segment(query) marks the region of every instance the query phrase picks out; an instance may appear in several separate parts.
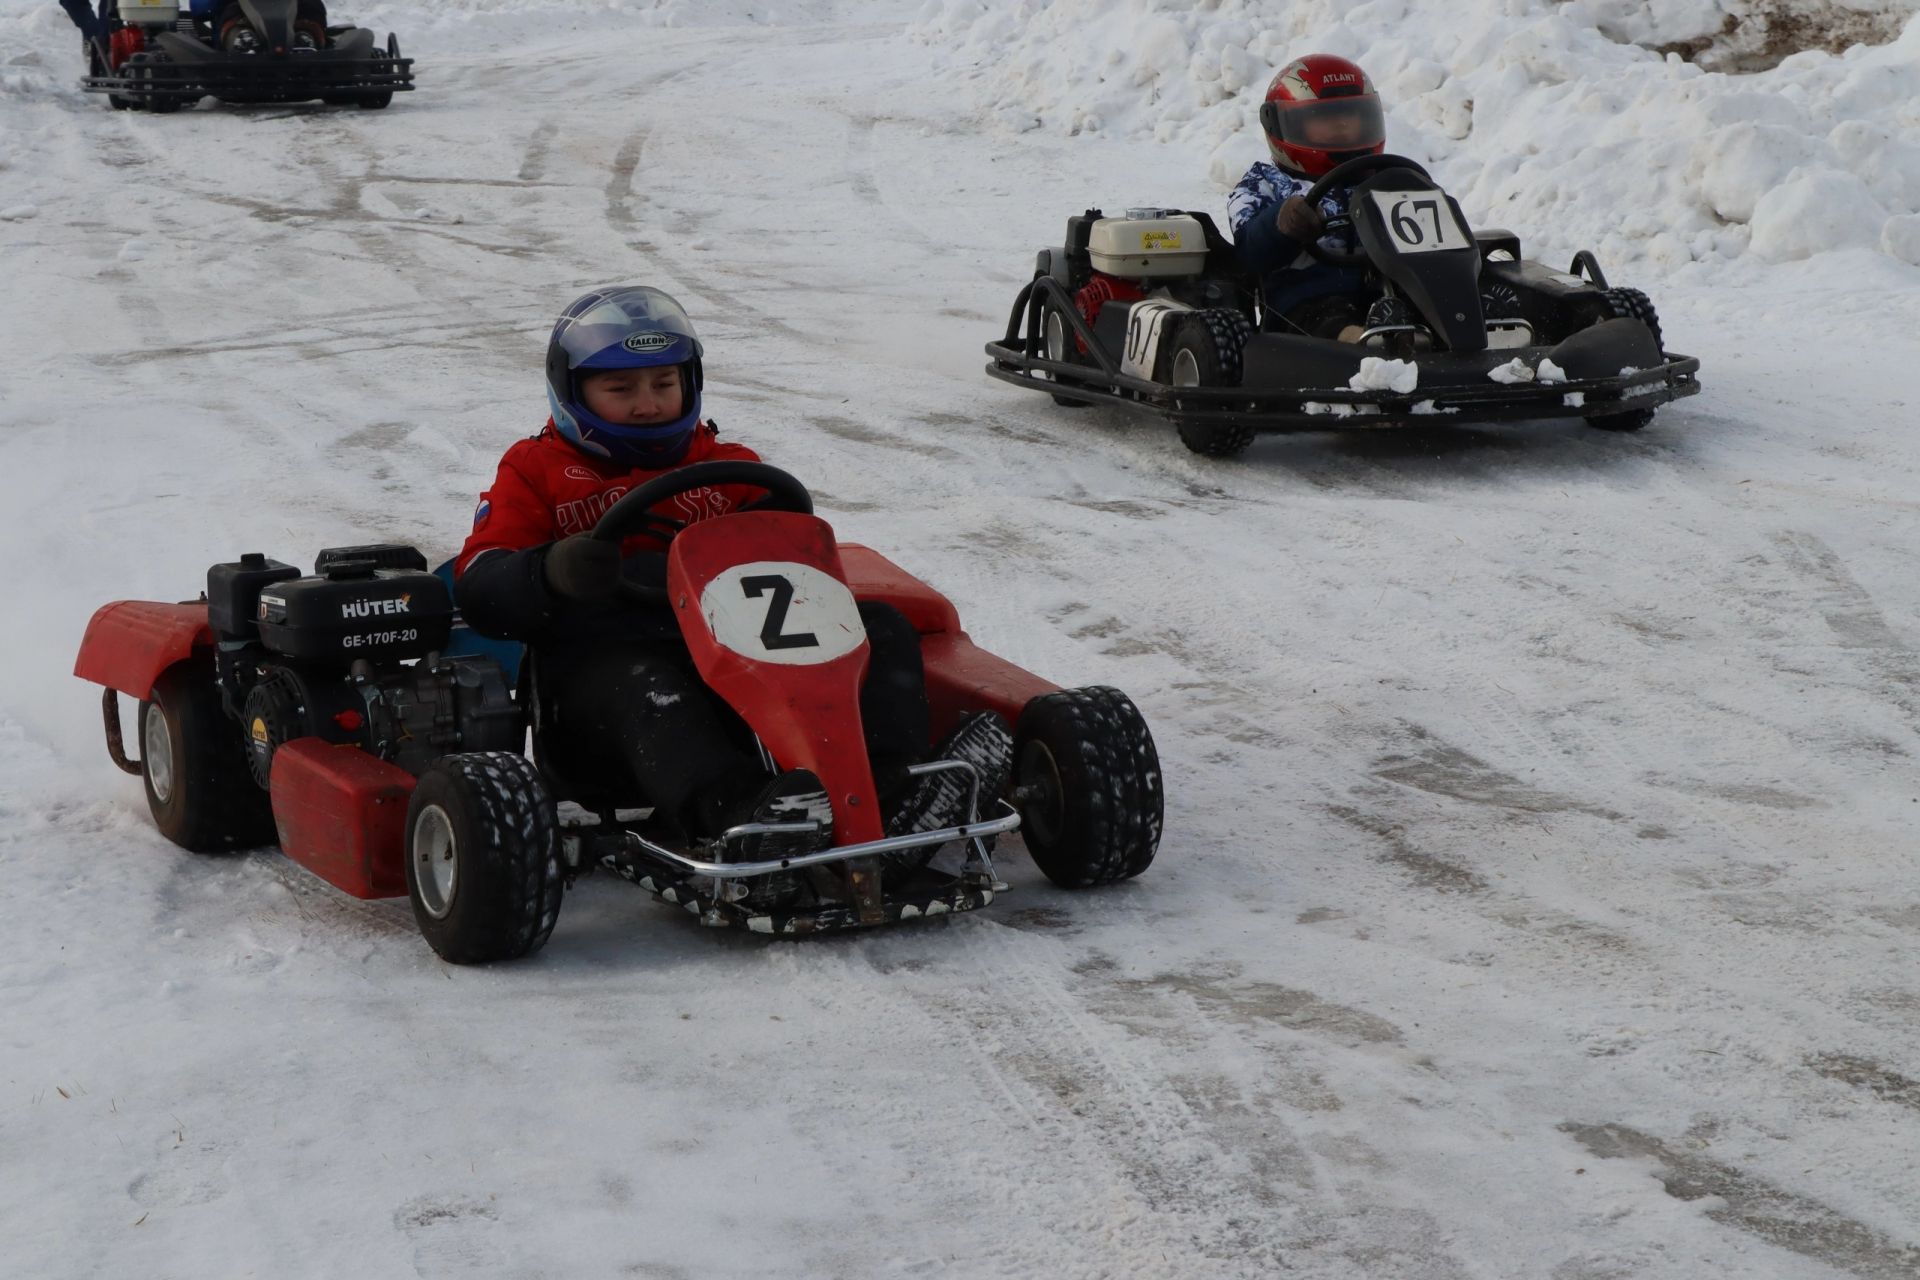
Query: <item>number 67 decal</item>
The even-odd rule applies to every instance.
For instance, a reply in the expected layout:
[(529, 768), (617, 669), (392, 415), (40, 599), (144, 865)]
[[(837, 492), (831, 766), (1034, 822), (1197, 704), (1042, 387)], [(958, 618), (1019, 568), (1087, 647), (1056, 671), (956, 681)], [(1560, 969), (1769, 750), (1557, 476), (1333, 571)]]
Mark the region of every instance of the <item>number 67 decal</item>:
[(1450, 204), (1439, 191), (1423, 191), (1375, 191), (1370, 194), (1381, 214), (1397, 250), (1404, 254), (1468, 248), (1470, 242)]
[(840, 580), (812, 566), (787, 562), (756, 562), (734, 566), (713, 577), (701, 591), (701, 610), (716, 641), (724, 647), (755, 661), (784, 665), (818, 665), (853, 652), (866, 638), (853, 594)]

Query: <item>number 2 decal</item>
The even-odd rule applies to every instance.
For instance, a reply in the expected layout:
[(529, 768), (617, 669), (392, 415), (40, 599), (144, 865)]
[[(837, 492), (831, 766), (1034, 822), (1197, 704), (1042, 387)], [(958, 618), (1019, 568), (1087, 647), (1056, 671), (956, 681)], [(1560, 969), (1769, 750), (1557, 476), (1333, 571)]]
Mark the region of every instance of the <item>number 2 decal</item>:
[(771, 592), (771, 598), (758, 636), (768, 651), (820, 647), (817, 635), (811, 632), (786, 633), (784, 629), (795, 592), (794, 584), (784, 575), (766, 574), (741, 579), (741, 585), (745, 598), (756, 599)]
[(843, 580), (822, 568), (792, 561), (756, 560), (731, 566), (718, 572), (700, 590), (700, 611), (717, 645), (754, 663), (781, 666), (817, 666), (832, 663), (866, 644), (866, 635), (855, 598)]

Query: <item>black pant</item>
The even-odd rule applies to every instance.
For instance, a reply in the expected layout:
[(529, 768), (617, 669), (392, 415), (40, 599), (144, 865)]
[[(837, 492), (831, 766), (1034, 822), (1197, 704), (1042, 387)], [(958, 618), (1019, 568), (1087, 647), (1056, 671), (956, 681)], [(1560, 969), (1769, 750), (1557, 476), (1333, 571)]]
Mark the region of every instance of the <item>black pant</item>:
[[(750, 731), (737, 714), (702, 682), (679, 636), (629, 635), (537, 649), (534, 656), (544, 758), (575, 798), (591, 803), (650, 804), (687, 829), (705, 835), (694, 801), (717, 787), (765, 776)], [(923, 759), (929, 749), (930, 721), (918, 635), (904, 616), (890, 605), (868, 602), (858, 605), (869, 643), (870, 661), (859, 701), (869, 760), (883, 789), (905, 766)]]

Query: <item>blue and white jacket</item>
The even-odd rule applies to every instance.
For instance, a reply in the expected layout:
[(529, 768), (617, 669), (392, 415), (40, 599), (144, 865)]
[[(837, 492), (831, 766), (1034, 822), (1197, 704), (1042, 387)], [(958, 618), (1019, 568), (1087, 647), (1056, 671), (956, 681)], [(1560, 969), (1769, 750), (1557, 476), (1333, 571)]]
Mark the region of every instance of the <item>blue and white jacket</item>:
[[(1305, 255), (1303, 245), (1279, 232), (1273, 220), (1282, 202), (1294, 196), (1305, 196), (1313, 185), (1312, 180), (1290, 174), (1266, 160), (1254, 163), (1228, 196), (1228, 220), (1240, 266), (1264, 279), (1275, 272), (1293, 268), (1305, 269), (1320, 264)], [(1328, 219), (1346, 214), (1352, 191), (1343, 188), (1328, 192), (1319, 202), (1320, 212)], [(1320, 243), (1328, 249), (1351, 252), (1358, 246), (1351, 229), (1321, 237)]]

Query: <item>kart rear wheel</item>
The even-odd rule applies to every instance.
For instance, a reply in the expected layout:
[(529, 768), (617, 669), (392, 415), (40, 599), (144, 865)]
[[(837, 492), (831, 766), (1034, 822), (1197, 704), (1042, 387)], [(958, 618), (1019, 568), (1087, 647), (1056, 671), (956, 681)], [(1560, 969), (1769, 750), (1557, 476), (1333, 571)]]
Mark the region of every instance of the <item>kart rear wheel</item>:
[(1112, 883), (1138, 875), (1152, 863), (1160, 839), (1164, 806), (1160, 766), (1150, 731), (1131, 700), (1117, 688), (1092, 687), (1045, 694), (1027, 703), (1016, 730), (1013, 799), (1022, 814), (1021, 833), (1037, 867), (1057, 886), (1077, 888)]
[[(1043, 298), (1040, 305), (1039, 319), (1042, 354), (1049, 360), (1066, 363), (1080, 363), (1080, 358), (1074, 340), (1074, 332), (1070, 320), (1056, 302), (1050, 298)], [(1091, 402), (1082, 398), (1053, 393), (1051, 398), (1060, 406), (1072, 408), (1090, 407)]]
[(173, 664), (156, 682), (147, 700), (140, 702), (138, 724), (143, 781), (150, 812), (160, 832), (174, 843), (193, 852), (215, 852), (274, 843), (276, 836), (268, 794), (252, 781), (239, 725), (224, 711), (211, 660), (197, 658)]
[(421, 775), (408, 808), (405, 849), (408, 891), (417, 925), (438, 956), (452, 963), (469, 964), (522, 958), (543, 946), (557, 921), (562, 884), (554, 804), (531, 761), (512, 752), (483, 752), (444, 756)]
[[(1230, 309), (1212, 309), (1192, 312), (1183, 317), (1169, 349), (1164, 353), (1158, 379), (1175, 387), (1237, 387), (1242, 378), (1242, 351), (1252, 329), (1245, 317)], [(1182, 442), (1193, 452), (1207, 456), (1232, 457), (1247, 449), (1255, 435), (1251, 427), (1239, 424), (1183, 422), (1177, 427)]]

